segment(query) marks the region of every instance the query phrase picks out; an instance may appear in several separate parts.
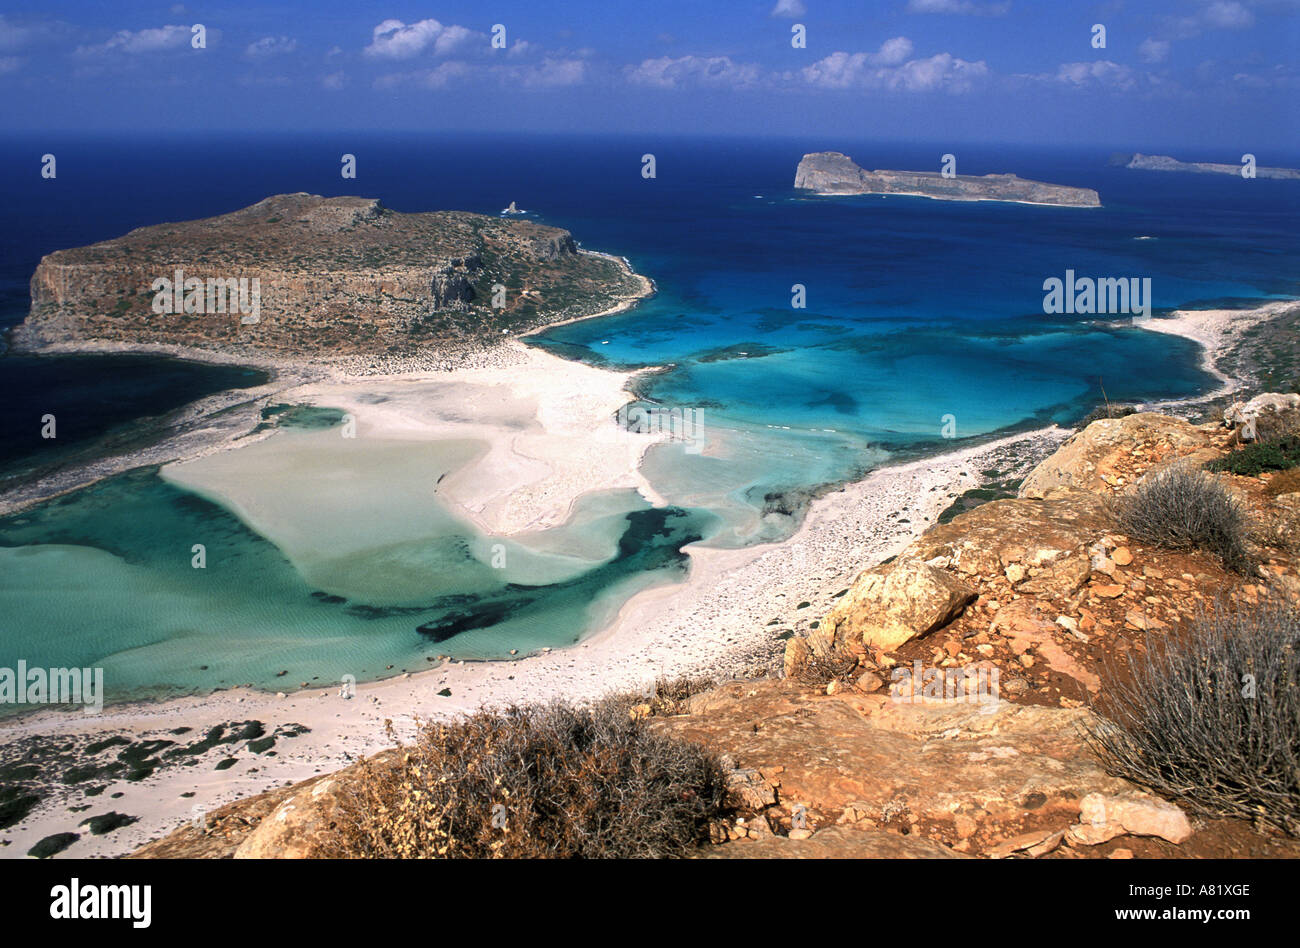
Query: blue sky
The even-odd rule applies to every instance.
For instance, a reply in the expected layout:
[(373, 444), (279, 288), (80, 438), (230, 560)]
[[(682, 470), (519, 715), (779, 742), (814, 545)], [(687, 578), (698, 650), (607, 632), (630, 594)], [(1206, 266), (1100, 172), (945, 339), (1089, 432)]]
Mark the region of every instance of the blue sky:
[[(1114, 145), (1142, 149), (1182, 147), (1234, 155), (1300, 152), (1300, 0), (1107, 0), (1097, 3), (1056, 0), (659, 0), (633, 3), (616, 0), (417, 2), (182, 3), (0, 2), (0, 118), (7, 130), (112, 131), (166, 135), (209, 129), (250, 131), (391, 130), (709, 133), (796, 136), (833, 132), (860, 138)], [(194, 24), (204, 25), (206, 48), (192, 48)], [(1105, 26), (1105, 48), (1094, 48), (1094, 23)], [(806, 30), (806, 48), (790, 44), (796, 25)], [(505, 48), (492, 48), (492, 31), (504, 25)]]

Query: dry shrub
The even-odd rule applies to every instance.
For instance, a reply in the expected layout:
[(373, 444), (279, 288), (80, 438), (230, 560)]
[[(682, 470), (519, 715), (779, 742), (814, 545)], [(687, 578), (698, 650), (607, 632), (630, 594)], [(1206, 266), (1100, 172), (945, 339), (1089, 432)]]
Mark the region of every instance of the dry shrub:
[(1264, 489), (1266, 495), (1274, 497), (1289, 493), (1300, 492), (1300, 466), (1278, 473), (1271, 478)]
[(1113, 405), (1107, 402), (1094, 408), (1077, 423), (1076, 427), (1081, 431), (1097, 420), (1121, 418), (1137, 413), (1137, 406), (1119, 404)]
[(687, 713), (687, 702), (692, 696), (711, 690), (717, 684), (713, 678), (702, 678), (680, 677), (671, 679), (664, 677), (659, 677), (653, 687), (653, 693), (649, 698), (652, 714), (677, 715)]
[(794, 678), (801, 683), (823, 689), (833, 681), (845, 683), (850, 681), (859, 663), (856, 655), (841, 651), (831, 651), (823, 653), (811, 648), (806, 659), (795, 672)]
[(1300, 409), (1287, 408), (1277, 411), (1260, 412), (1256, 420), (1255, 434), (1258, 441), (1265, 442), (1279, 441), (1283, 439), (1300, 435)]
[(560, 703), (481, 711), (459, 721), (422, 725), (414, 744), (401, 745), (393, 767), (366, 765), (343, 805), (331, 855), (380, 858), (678, 858), (709, 838), (709, 824), (724, 816), (725, 776), (718, 759), (697, 745), (657, 733), (629, 713), (631, 699), (622, 696), (585, 708)]
[(1300, 608), (1278, 597), (1253, 607), (1222, 604), (1198, 617), (1181, 637), (1153, 643), (1142, 657), (1133, 660), (1126, 676), (1114, 674), (1096, 723), (1088, 727), (1088, 740), (1110, 772), (1178, 800), (1203, 813), (1244, 818), (1272, 825), (1292, 835), (1300, 835)]
[(1113, 512), (1124, 532), (1141, 541), (1174, 551), (1204, 550), (1219, 556), (1226, 568), (1243, 573), (1252, 572), (1254, 564), (1247, 542), (1251, 521), (1243, 507), (1215, 477), (1189, 467), (1177, 466), (1147, 478), (1131, 493), (1118, 498), (1114, 503)]

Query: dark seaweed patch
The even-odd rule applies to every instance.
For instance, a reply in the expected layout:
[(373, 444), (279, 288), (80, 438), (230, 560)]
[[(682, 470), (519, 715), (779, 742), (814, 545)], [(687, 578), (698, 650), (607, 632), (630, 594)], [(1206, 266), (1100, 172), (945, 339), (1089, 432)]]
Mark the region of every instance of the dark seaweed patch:
[(27, 855), (39, 859), (48, 858), (65, 850), (80, 838), (79, 834), (68, 832), (63, 832), (45, 837), (28, 850)]
[(103, 835), (124, 826), (137, 822), (138, 818), (114, 811), (84, 819), (78, 826), (87, 826), (93, 835)]

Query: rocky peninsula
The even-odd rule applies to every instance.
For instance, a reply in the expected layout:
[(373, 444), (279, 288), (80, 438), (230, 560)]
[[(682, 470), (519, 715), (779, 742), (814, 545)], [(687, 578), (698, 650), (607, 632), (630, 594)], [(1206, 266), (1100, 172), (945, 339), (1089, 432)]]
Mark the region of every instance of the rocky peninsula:
[(1041, 182), (1020, 178), (1013, 174), (989, 174), (981, 176), (957, 175), (950, 177), (930, 172), (880, 170), (868, 171), (860, 167), (848, 156), (838, 152), (819, 152), (804, 155), (797, 167), (794, 188), (814, 191), (824, 195), (870, 194), (918, 196), (950, 201), (994, 201), (1059, 206), (1100, 207), (1100, 199), (1096, 190)]
[[(1155, 171), (1242, 175), (1243, 164), (1208, 162), (1187, 162), (1163, 155), (1150, 155), (1136, 153), (1129, 156), (1119, 156), (1118, 163), (1129, 169)], [(1258, 166), (1254, 168), (1254, 176), (1260, 178), (1300, 180), (1300, 169)]]
[(41, 350), (144, 346), (319, 359), (342, 355), (423, 353), (478, 347), (507, 335), (608, 311), (611, 301), (645, 296), (650, 284), (615, 257), (581, 251), (570, 232), (532, 222), (454, 211), (401, 213), (375, 199), (297, 194), (274, 195), (249, 207), (212, 218), (142, 227), (118, 238), (44, 256), (32, 277), (30, 314), (12, 335), (16, 349)]

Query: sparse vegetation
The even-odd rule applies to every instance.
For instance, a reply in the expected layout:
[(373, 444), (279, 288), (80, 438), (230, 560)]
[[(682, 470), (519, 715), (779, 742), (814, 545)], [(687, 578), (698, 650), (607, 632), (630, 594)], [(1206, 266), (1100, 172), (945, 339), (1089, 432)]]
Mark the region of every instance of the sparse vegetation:
[(795, 673), (794, 678), (801, 683), (821, 689), (833, 682), (848, 683), (857, 669), (858, 661), (856, 656), (849, 653), (832, 651), (824, 654), (815, 649), (810, 649), (806, 659)]
[(716, 683), (712, 678), (698, 678), (682, 677), (671, 679), (661, 677), (655, 681), (653, 694), (648, 702), (652, 713), (672, 715), (686, 713), (686, 703), (693, 695), (705, 692), (714, 687)]
[(719, 760), (697, 745), (653, 731), (643, 719), (630, 713), (636, 696), (619, 696), (586, 708), (557, 704), (481, 711), (456, 722), (423, 725), (413, 745), (401, 745), (389, 764), (365, 763), (335, 830), (334, 855), (346, 857), (467, 858), (653, 858), (682, 856), (709, 838), (709, 826), (724, 815), (725, 777)]
[(1279, 598), (1255, 607), (1221, 605), (1196, 619), (1182, 636), (1154, 643), (1121, 675), (1114, 675), (1097, 723), (1088, 728), (1088, 740), (1112, 774), (1124, 777), (1208, 814), (1239, 817), (1272, 825), (1294, 836), (1300, 835), (1300, 610)]
[(1135, 406), (1127, 405), (1113, 405), (1106, 403), (1096, 407), (1079, 421), (1077, 427), (1082, 430), (1095, 421), (1103, 419), (1120, 418), (1135, 414), (1138, 410)]
[(1288, 408), (1283, 410), (1264, 412), (1259, 415), (1256, 421), (1256, 437), (1259, 442), (1275, 442), (1300, 436), (1300, 409), (1292, 409)]
[(1222, 471), (1244, 476), (1256, 476), (1265, 471), (1285, 470), (1300, 466), (1300, 435), (1293, 435), (1271, 440), (1261, 440), (1247, 445), (1207, 465), (1207, 470)]
[(1243, 507), (1216, 478), (1200, 470), (1179, 466), (1147, 478), (1131, 493), (1121, 497), (1114, 503), (1113, 512), (1124, 532), (1137, 539), (1174, 551), (1203, 550), (1218, 555), (1228, 569), (1248, 573), (1254, 566), (1247, 542), (1251, 522)]
[(1289, 493), (1300, 492), (1300, 466), (1274, 475), (1269, 481), (1264, 490), (1265, 494), (1274, 497)]

